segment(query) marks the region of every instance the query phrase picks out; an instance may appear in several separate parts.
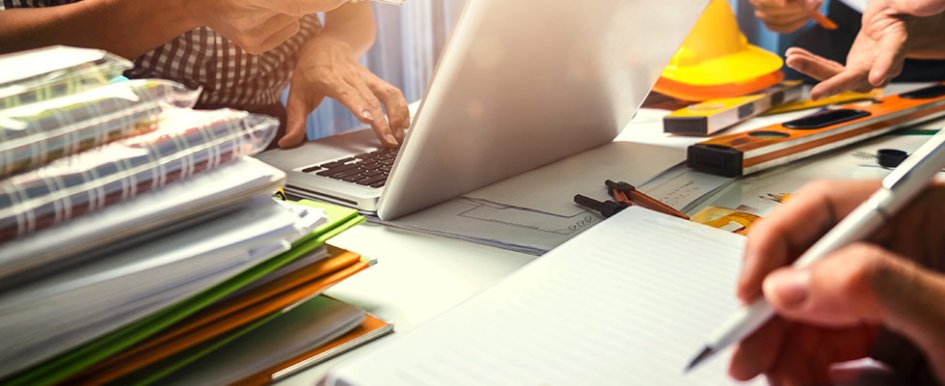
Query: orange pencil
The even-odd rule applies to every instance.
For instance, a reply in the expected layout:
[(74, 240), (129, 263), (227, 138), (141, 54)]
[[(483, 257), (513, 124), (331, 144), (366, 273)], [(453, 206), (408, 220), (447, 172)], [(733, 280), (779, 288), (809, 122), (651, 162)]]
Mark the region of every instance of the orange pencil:
[(605, 183), (607, 187), (611, 189), (610, 194), (619, 202), (621, 202), (637, 204), (646, 208), (688, 220), (690, 219), (687, 215), (664, 203), (639, 191), (632, 185), (625, 182), (615, 182), (608, 179)]
[(835, 30), (838, 28), (837, 24), (819, 11), (815, 11), (811, 16), (814, 21), (823, 28), (827, 30)]

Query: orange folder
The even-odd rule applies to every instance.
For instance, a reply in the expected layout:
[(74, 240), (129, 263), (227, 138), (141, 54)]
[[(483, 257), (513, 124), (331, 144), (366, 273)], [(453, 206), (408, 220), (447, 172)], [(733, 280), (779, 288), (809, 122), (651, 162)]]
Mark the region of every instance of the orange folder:
[(144, 342), (130, 349), (89, 368), (65, 382), (69, 384), (102, 385), (116, 380), (155, 363), (251, 323), (261, 318), (316, 296), (333, 285), (369, 267), (371, 262), (362, 261), (360, 255), (350, 252), (344, 252), (337, 256), (326, 259), (292, 273), (283, 278), (209, 308)]
[[(393, 326), (387, 322), (377, 318), (369, 314), (365, 314), (365, 320), (353, 330), (332, 341), (293, 358), (234, 384), (233, 386), (246, 386), (267, 385), (281, 380), (300, 371), (360, 346), (389, 333), (393, 331)], [(292, 369), (298, 365), (300, 368)]]

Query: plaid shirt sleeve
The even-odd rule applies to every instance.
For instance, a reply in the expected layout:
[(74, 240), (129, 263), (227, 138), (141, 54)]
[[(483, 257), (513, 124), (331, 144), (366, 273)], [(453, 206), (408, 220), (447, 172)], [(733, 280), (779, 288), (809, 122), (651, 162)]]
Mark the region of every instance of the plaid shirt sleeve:
[[(198, 103), (205, 105), (229, 106), (234, 108), (251, 109), (280, 103), (280, 96), (288, 81), (297, 59), (297, 52), (305, 42), (320, 31), (321, 25), (317, 15), (310, 15), (302, 18), (300, 32), (275, 49), (258, 55), (248, 54), (233, 42), (207, 27), (200, 27), (175, 38), (161, 46), (135, 59), (135, 67), (124, 74), (130, 78), (157, 78), (177, 81), (192, 88), (204, 88)], [(0, 9), (55, 6), (76, 2), (81, 0), (0, 0)]]

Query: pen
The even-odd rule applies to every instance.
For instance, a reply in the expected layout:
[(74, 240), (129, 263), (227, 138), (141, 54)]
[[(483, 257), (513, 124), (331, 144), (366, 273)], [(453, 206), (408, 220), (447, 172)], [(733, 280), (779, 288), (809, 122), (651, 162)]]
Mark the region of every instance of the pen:
[[(794, 267), (805, 267), (821, 259), (831, 253), (852, 243), (863, 240), (868, 237), (925, 189), (938, 172), (945, 166), (945, 130), (941, 130), (882, 181), (882, 186), (868, 199), (855, 209), (810, 248), (794, 263)], [(747, 337), (775, 315), (774, 309), (762, 297), (747, 306), (740, 309), (731, 315), (727, 320), (708, 340), (706, 345), (686, 367), (686, 373), (726, 347)]]

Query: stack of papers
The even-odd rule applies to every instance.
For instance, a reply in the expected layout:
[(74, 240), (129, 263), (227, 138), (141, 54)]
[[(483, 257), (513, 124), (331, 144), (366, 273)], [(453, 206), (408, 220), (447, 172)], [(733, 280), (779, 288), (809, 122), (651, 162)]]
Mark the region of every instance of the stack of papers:
[(246, 204), (245, 209), (226, 214), (199, 227), (185, 229), (120, 253), (16, 288), (0, 296), (0, 336), (5, 344), (0, 356), (0, 374), (8, 374), (15, 369), (32, 365), (152, 313), (177, 301), (191, 296), (289, 248), (289, 241), (300, 238), (302, 230), (297, 228), (295, 215), (283, 209), (265, 196)]
[(241, 158), (218, 169), (206, 172), (206, 175), (172, 184), (159, 191), (152, 192), (141, 199), (120, 203), (95, 213), (73, 220), (70, 226), (56, 227), (27, 238), (23, 238), (4, 244), (0, 251), (0, 289), (7, 288), (30, 278), (30, 273), (42, 272), (44, 267), (60, 268), (64, 265), (79, 263), (81, 258), (92, 258), (119, 251), (162, 236), (179, 229), (206, 216), (216, 216), (222, 211), (232, 210), (253, 197), (270, 194), (282, 183), (284, 174), (250, 158)]
[[(374, 262), (349, 252), (325, 250), (325, 241), (364, 220), (353, 210), (311, 202), (299, 203), (307, 208), (303, 212), (324, 217), (314, 229), (300, 232), (298, 224), (312, 221), (299, 221), (298, 210), (290, 210), (268, 198), (259, 198), (241, 208), (211, 220), (208, 224), (231, 231), (219, 233), (218, 238), (251, 233), (257, 234), (238, 243), (209, 240), (182, 244), (164, 243), (200, 238), (206, 224), (188, 228), (153, 242), (154, 247), (175, 256), (196, 252), (201, 244), (209, 247), (216, 244), (232, 251), (241, 250), (243, 255), (222, 252), (210, 258), (180, 259), (158, 275), (152, 269), (143, 270), (132, 285), (118, 276), (84, 290), (87, 295), (98, 289), (139, 286), (153, 288), (165, 286), (162, 292), (150, 292), (145, 288), (134, 291), (147, 299), (137, 302), (146, 306), (170, 297), (176, 298), (126, 321), (114, 329), (4, 379), (11, 384), (97, 383), (140, 378), (155, 381), (174, 372), (184, 365), (212, 351), (207, 347), (218, 347), (289, 312), (338, 282), (369, 267)], [(134, 271), (129, 267), (152, 267), (153, 261), (130, 258), (128, 264), (97, 275), (88, 274), (94, 267), (107, 266), (105, 262), (49, 278), (55, 279), (108, 278), (107, 273)], [(100, 299), (74, 294), (77, 304), (69, 310), (49, 311), (54, 313), (83, 312), (91, 315), (95, 312), (78, 310), (79, 306), (117, 305), (116, 299), (133, 298), (135, 294), (99, 292)], [(192, 288), (203, 287), (182, 297), (163, 293), (172, 290), (177, 293), (185, 291), (179, 282), (206, 272), (215, 263), (227, 272), (201, 278)], [(362, 326), (356, 323), (336, 335), (348, 334)], [(281, 217), (294, 231), (277, 227)], [(115, 318), (92, 324), (95, 329), (108, 330), (102, 324)], [(270, 358), (259, 357), (260, 364), (275, 365)], [(184, 245), (190, 247), (174, 249), (171, 245)], [(389, 331), (391, 326), (385, 322), (381, 326)], [(359, 337), (377, 329), (359, 332)], [(120, 309), (101, 312), (120, 313)], [(63, 292), (62, 297), (74, 296)], [(103, 261), (115, 262), (111, 257)]]
[[(262, 356), (244, 356), (241, 363), (254, 362), (248, 377), (299, 367), (311, 361), (301, 355), (328, 356), (380, 336), (393, 327), (353, 307), (319, 297), (323, 290), (371, 266), (375, 262), (350, 252), (326, 249), (325, 240), (363, 221), (356, 211), (309, 202), (291, 203), (271, 198), (285, 180), (285, 173), (248, 157), (268, 147), (278, 126), (277, 119), (233, 110), (199, 111), (189, 110), (199, 93), (170, 81), (140, 80), (111, 83), (109, 78), (129, 63), (99, 51), (60, 47), (0, 57), (0, 69), (44, 62), (33, 69), (0, 73), (0, 102), (7, 107), (0, 113), (0, 384), (35, 385), (120, 382), (150, 383), (269, 323), (311, 336)], [(305, 325), (304, 316), (321, 318), (317, 324)]]

